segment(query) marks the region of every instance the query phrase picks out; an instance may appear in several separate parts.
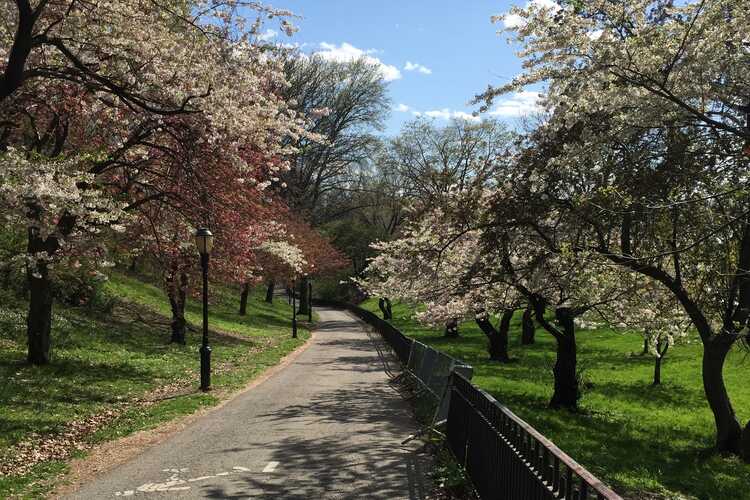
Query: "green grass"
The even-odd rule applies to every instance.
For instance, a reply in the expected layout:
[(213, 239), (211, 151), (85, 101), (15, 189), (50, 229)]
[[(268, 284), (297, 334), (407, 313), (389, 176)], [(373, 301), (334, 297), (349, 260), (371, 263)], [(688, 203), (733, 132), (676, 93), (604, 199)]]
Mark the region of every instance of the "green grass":
[[(259, 290), (250, 297), (247, 317), (237, 315), (238, 292), (221, 288), (211, 291), (210, 328), (232, 335), (211, 333), (213, 377), (211, 394), (198, 393), (198, 328), (187, 333), (187, 347), (169, 344), (169, 330), (164, 317), (161, 324), (154, 323), (154, 314), (148, 315), (149, 323), (135, 321), (117, 307), (114, 314), (97, 313), (87, 309), (55, 307), (52, 363), (47, 366), (36, 367), (25, 364), (25, 342), (24, 333), (25, 303), (8, 294), (0, 296), (0, 376), (4, 382), (0, 390), (0, 457), (32, 434), (54, 434), (65, 428), (68, 423), (125, 405), (124, 413), (89, 437), (89, 442), (98, 442), (126, 435), (215, 404), (279, 360), (309, 338), (309, 332), (300, 327), (300, 339), (291, 339), (290, 322), (291, 308), (281, 299), (271, 305), (264, 302), (264, 291)], [(58, 477), (66, 468), (64, 461), (50, 461), (38, 465), (25, 476), (0, 476), (0, 498), (12, 497), (37, 498), (51, 487), (50, 478)], [(163, 315), (169, 314), (168, 302), (159, 288), (129, 276), (115, 274), (107, 285), (108, 292), (127, 302)], [(175, 385), (183, 395), (168, 398), (150, 405), (128, 405), (129, 402), (165, 385)], [(197, 328), (201, 320), (201, 305), (196, 301), (189, 301), (186, 312), (187, 320)]]
[[(737, 459), (718, 456), (706, 452), (713, 445), (713, 418), (704, 397), (701, 378), (701, 346), (695, 343), (670, 349), (662, 369), (662, 387), (652, 387), (653, 357), (638, 355), (642, 348), (642, 337), (636, 333), (616, 333), (605, 329), (580, 331), (577, 336), (579, 366), (584, 368), (585, 389), (578, 413), (548, 409), (547, 404), (552, 392), (551, 368), (554, 361), (554, 339), (542, 329), (537, 329), (535, 346), (520, 346), (520, 314), (512, 323), (510, 351), (516, 362), (505, 365), (489, 361), (486, 351), (486, 338), (474, 323), (461, 324), (461, 338), (445, 339), (439, 330), (420, 325), (411, 318), (412, 310), (403, 304), (394, 304), (392, 323), (406, 334), (474, 365), (474, 382), (531, 424), (577, 461), (621, 493), (633, 498), (643, 498), (648, 493), (655, 493), (664, 498), (750, 499), (750, 467)], [(750, 386), (747, 381), (748, 365), (746, 352), (738, 350), (731, 353), (725, 367), (726, 383), (735, 408), (744, 426), (750, 416)], [(377, 301), (369, 300), (362, 306), (378, 313)]]

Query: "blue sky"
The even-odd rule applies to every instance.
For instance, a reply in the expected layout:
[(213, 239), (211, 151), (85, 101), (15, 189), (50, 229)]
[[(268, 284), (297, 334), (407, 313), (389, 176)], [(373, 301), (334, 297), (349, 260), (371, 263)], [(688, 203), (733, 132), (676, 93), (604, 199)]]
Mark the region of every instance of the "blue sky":
[[(291, 39), (283, 35), (275, 36), (275, 40), (300, 44), (305, 52), (319, 51), (331, 59), (347, 59), (364, 53), (382, 66), (382, 71), (389, 83), (393, 106), (386, 132), (395, 135), (404, 122), (414, 118), (418, 112), (443, 122), (450, 116), (466, 116), (477, 108), (467, 105), (474, 95), (484, 90), (488, 84), (498, 85), (506, 82), (521, 71), (520, 61), (515, 54), (515, 48), (506, 42), (507, 35), (497, 35), (498, 26), (491, 23), (490, 16), (507, 12), (514, 1), (466, 0), (462, 2), (443, 0), (275, 0), (274, 7), (288, 9), (303, 17), (295, 23), (301, 29)], [(536, 93), (531, 92), (510, 95), (495, 108), (494, 115), (514, 124), (520, 115), (533, 111)]]

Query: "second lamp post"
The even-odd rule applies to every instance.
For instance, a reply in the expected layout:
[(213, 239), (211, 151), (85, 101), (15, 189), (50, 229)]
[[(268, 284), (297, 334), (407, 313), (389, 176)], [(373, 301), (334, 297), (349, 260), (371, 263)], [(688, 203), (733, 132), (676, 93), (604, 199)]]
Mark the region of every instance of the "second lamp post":
[(296, 274), (292, 281), (292, 291), (291, 295), (292, 299), (292, 310), (293, 314), (292, 321), (292, 338), (297, 338), (297, 326), (296, 295)]
[(208, 342), (208, 275), (209, 257), (213, 244), (213, 234), (206, 228), (201, 228), (196, 231), (195, 238), (195, 242), (200, 255), (202, 272), (203, 298), (203, 320), (202, 343), (200, 348), (201, 380), (200, 390), (205, 391), (210, 390), (210, 370), (211, 348)]

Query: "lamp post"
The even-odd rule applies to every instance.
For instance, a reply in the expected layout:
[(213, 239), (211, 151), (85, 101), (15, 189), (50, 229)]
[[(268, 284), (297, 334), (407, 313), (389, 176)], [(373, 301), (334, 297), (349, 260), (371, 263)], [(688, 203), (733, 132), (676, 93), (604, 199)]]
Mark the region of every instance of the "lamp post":
[(297, 338), (297, 323), (296, 300), (296, 275), (292, 280), (292, 309), (293, 313), (292, 324), (292, 338)]
[(195, 242), (200, 255), (202, 272), (203, 288), (203, 321), (202, 344), (200, 348), (201, 378), (200, 390), (205, 391), (210, 390), (210, 368), (211, 348), (208, 343), (208, 273), (209, 257), (213, 244), (213, 234), (206, 228), (199, 228), (195, 234)]
[(312, 278), (308, 278), (308, 322), (312, 324)]

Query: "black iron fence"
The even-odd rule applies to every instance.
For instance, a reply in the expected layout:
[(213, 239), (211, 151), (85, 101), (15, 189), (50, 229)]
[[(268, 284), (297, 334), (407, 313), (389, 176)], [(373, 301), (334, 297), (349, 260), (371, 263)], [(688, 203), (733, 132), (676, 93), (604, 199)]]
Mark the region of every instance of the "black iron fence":
[(448, 446), (459, 463), (464, 467), (480, 498), (484, 500), (622, 500), (619, 496), (537, 431), (484, 391), (471, 384), (472, 368), (407, 337), (391, 325), (371, 312), (350, 304), (328, 301), (315, 301), (315, 304), (346, 309), (359, 317), (377, 330), (391, 346), (408, 373), (420, 382), (426, 392), (445, 395), (438, 399), (437, 415), (447, 417), (446, 432)]
[(447, 439), (451, 450), (458, 461), (463, 464), (481, 499), (553, 499), (582, 500), (597, 499), (620, 500), (620, 497), (533, 428), (488, 394), (475, 386), (455, 371), (451, 381), (451, 401), (447, 424)]

